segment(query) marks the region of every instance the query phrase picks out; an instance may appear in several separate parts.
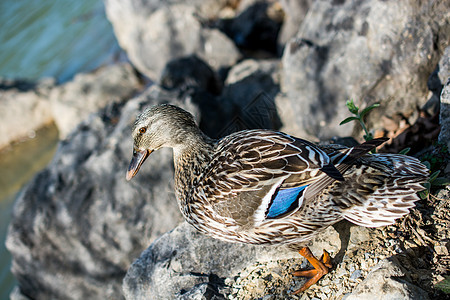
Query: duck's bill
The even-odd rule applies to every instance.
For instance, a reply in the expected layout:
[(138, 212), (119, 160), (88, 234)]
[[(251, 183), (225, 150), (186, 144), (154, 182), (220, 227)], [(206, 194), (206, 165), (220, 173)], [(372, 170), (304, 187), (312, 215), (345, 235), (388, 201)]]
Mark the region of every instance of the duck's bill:
[(133, 156), (127, 171), (126, 176), (127, 181), (131, 180), (138, 172), (141, 166), (148, 156), (150, 155), (151, 151), (147, 150), (139, 151), (134, 150), (133, 152)]

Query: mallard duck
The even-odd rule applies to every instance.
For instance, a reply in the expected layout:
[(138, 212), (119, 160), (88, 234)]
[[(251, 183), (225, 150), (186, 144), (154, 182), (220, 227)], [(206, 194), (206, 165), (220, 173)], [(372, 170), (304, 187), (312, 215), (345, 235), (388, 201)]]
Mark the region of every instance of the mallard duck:
[(145, 109), (135, 122), (132, 133), (134, 141), (133, 156), (125, 177), (130, 181), (138, 172), (142, 164), (152, 152), (163, 147), (173, 147), (176, 196), (182, 213), (188, 222), (200, 232), (225, 241), (253, 244), (291, 245), (313, 265), (314, 270), (294, 272), (295, 276), (306, 276), (311, 278), (296, 293), (302, 292), (326, 274), (331, 266), (329, 254), (325, 251), (322, 259), (315, 258), (307, 247), (298, 247), (329, 226), (343, 219), (362, 226), (375, 227), (392, 224), (399, 218), (406, 214), (419, 198), (415, 193), (423, 189), (421, 184), (427, 180), (428, 169), (416, 159), (405, 155), (387, 154), (369, 154), (370, 150), (386, 141), (384, 138), (372, 140), (352, 148), (334, 145), (320, 147), (312, 143), (281, 132), (266, 130), (245, 130), (231, 134), (219, 140), (214, 140), (205, 135), (196, 124), (192, 115), (179, 107), (167, 103)]

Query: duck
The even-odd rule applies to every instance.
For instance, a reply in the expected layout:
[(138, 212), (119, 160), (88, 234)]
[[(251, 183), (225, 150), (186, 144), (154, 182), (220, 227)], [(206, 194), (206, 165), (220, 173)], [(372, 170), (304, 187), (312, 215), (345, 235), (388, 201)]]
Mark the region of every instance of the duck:
[(408, 213), (419, 199), (417, 192), (425, 189), (422, 185), (428, 178), (429, 170), (417, 159), (406, 155), (394, 154), (370, 153), (374, 148), (386, 142), (387, 138), (377, 138), (353, 147), (337, 145), (320, 145), (277, 131), (262, 129), (243, 130), (216, 140), (205, 135), (197, 125), (192, 114), (173, 104), (159, 104), (145, 109), (137, 118), (132, 129), (133, 153), (126, 175), (126, 181), (132, 179), (152, 152), (164, 147), (173, 148), (175, 193), (182, 214), (188, 223), (202, 233), (227, 242), (237, 242), (258, 245), (285, 245), (297, 250), (315, 269), (295, 271), (292, 275), (309, 277), (303, 286), (292, 293), (299, 294), (314, 284), (332, 268), (330, 255), (325, 249), (322, 258), (317, 259), (305, 244), (328, 227), (344, 219), (359, 226), (376, 227), (389, 225)]

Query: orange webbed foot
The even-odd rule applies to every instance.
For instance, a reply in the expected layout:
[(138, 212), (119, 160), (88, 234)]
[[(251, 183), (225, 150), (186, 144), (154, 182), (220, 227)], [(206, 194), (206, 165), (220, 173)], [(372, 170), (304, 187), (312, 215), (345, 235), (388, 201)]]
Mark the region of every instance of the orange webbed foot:
[(331, 258), (328, 252), (325, 249), (323, 255), (319, 261), (312, 253), (308, 247), (304, 247), (298, 252), (311, 263), (314, 268), (313, 270), (297, 271), (293, 272), (293, 275), (296, 276), (308, 277), (310, 278), (303, 286), (292, 293), (292, 294), (296, 294), (300, 293), (304, 291), (314, 284), (322, 277), (329, 272), (329, 268), (332, 268), (331, 262)]

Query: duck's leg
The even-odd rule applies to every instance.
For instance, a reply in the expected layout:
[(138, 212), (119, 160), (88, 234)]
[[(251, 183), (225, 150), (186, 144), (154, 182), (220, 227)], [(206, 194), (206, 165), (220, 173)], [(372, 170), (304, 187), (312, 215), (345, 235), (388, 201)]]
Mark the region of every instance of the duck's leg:
[(300, 293), (304, 291), (314, 284), (324, 275), (328, 273), (330, 267), (332, 267), (331, 262), (331, 258), (328, 252), (325, 249), (321, 260), (318, 260), (312, 253), (308, 247), (304, 247), (298, 252), (305, 258), (313, 265), (314, 269), (305, 271), (297, 271), (292, 274), (295, 276), (309, 277), (310, 279), (299, 289), (293, 292), (292, 294), (296, 294)]

